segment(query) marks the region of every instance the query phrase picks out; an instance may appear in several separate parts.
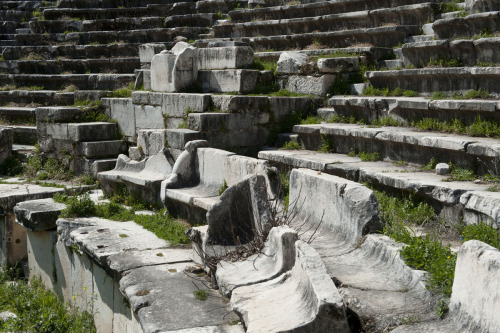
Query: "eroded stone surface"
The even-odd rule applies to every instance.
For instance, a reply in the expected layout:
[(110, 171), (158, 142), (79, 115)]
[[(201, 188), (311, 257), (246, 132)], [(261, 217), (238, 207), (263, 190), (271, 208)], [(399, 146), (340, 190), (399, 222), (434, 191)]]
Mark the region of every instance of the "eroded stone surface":
[(64, 204), (55, 202), (52, 198), (46, 199), (34, 200), (21, 202), (14, 207), (14, 212), (16, 215), (16, 221), (32, 231), (41, 231), (56, 228), (56, 222), (60, 212), (67, 206)]

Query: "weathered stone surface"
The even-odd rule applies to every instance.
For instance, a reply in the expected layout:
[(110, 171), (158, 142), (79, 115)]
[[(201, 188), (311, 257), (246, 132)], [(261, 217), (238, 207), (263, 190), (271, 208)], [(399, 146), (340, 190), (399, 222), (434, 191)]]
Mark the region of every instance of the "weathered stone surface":
[(466, 224), (488, 223), (497, 229), (500, 227), (500, 193), (496, 192), (472, 191), (463, 194), (460, 198), (460, 202), (464, 207), (464, 214), (463, 219)]
[(444, 163), (439, 163), (438, 165), (437, 163), (435, 170), (437, 175), (446, 175), (450, 173), (450, 167), (448, 164)]
[(61, 193), (66, 190), (62, 188), (48, 187), (43, 187), (38, 185), (28, 184), (0, 184), (0, 207), (4, 210), (2, 211), (12, 212), (14, 207), (20, 202), (31, 200), (41, 199), (46, 198), (50, 198), (56, 193)]
[(119, 222), (93, 217), (95, 218), (87, 218), (67, 219), (61, 218), (57, 220), (57, 229), (61, 240), (66, 246), (77, 245), (80, 251), (84, 253), (104, 267), (107, 267), (107, 258), (111, 255), (126, 251), (137, 250), (163, 249), (168, 247), (168, 242), (157, 238), (153, 233), (132, 222)]
[(166, 132), (166, 143), (168, 147), (176, 149), (184, 149), (185, 145), (190, 141), (202, 139), (203, 135), (201, 132), (195, 131), (188, 129), (168, 129)]
[(226, 69), (234, 69), (239, 68), (241, 69), (249, 67), (253, 61), (253, 49), (249, 46), (228, 46), (224, 47), (215, 47), (201, 48), (197, 50), (198, 66), (199, 70)]
[(254, 90), (260, 71), (244, 69), (227, 69), (225, 70), (213, 70), (209, 71), (203, 70), (199, 70), (198, 82), (203, 92), (214, 92), (218, 93), (223, 92), (234, 92), (249, 93)]
[(13, 133), (10, 129), (4, 128), (0, 128), (0, 164), (2, 164), (5, 160), (11, 156), (12, 151), (13, 137)]
[(166, 138), (166, 130), (162, 129), (153, 129), (149, 130), (137, 130), (137, 147), (141, 147), (140, 148), (145, 156), (151, 156), (156, 154), (163, 150), (165, 146)]
[(5, 321), (14, 320), (18, 318), (16, 314), (12, 312), (8, 311), (4, 311), (0, 313), (0, 321), (5, 322)]
[(333, 73), (350, 72), (356, 69), (362, 63), (366, 62), (366, 57), (338, 57), (336, 58), (324, 58), (318, 59), (317, 64), (318, 68), (321, 73)]
[(179, 42), (169, 51), (164, 51), (154, 56), (151, 62), (151, 87), (153, 91), (168, 92), (179, 92), (195, 83), (198, 75), (197, 60), (196, 49), (185, 42)]
[(164, 50), (165, 50), (165, 45), (163, 44), (148, 43), (146, 44), (141, 44), (139, 47), (139, 54), (140, 62), (143, 63), (151, 63), (154, 56)]
[[(234, 290), (231, 299), (231, 306), (242, 317), (248, 332), (276, 332), (300, 330), (319, 332), (349, 332), (343, 301), (337, 289), (328, 275), (325, 267), (316, 251), (305, 242), (297, 241), (295, 247), (296, 256), (295, 264), (291, 270), (270, 281), (249, 286), (240, 287)], [(284, 299), (282, 295), (290, 295)]]
[(43, 199), (26, 201), (18, 203), (14, 208), (14, 212), (16, 216), (16, 221), (28, 229), (34, 231), (42, 231), (56, 228), (56, 221), (61, 211), (66, 208), (66, 205), (61, 203), (57, 203), (51, 198), (47, 199)]
[(98, 173), (97, 177), (101, 183), (103, 190), (107, 193), (112, 193), (116, 183), (124, 183), (127, 187), (129, 191), (140, 194), (143, 201), (150, 203), (155, 203), (159, 201), (160, 185), (162, 181), (166, 179), (171, 172), (174, 164), (174, 160), (168, 150), (162, 148), (157, 154), (151, 156), (146, 159), (139, 162), (131, 160), (126, 155), (119, 155), (114, 169), (112, 170)]
[(218, 286), (223, 294), (230, 295), (232, 291), (239, 287), (264, 282), (272, 279), (291, 269), (295, 262), (295, 248), (294, 244), (297, 239), (297, 233), (292, 229), (285, 226), (272, 228), (265, 245), (261, 253), (249, 257), (243, 261), (231, 262), (223, 261), (218, 264), (216, 274)]
[(331, 74), (326, 74), (318, 77), (312, 76), (305, 76), (295, 75), (289, 76), (287, 80), (283, 84), (284, 88), (292, 92), (302, 94), (308, 94), (320, 96), (326, 95), (326, 94), (335, 80), (335, 75)]
[(308, 57), (305, 53), (297, 52), (283, 52), (280, 56), (277, 65), (277, 70), (279, 74), (299, 74), (302, 66), (307, 62)]
[(134, 106), (131, 99), (127, 98), (102, 98), (102, 105), (106, 108), (106, 112), (109, 117), (117, 121), (117, 125), (120, 130), (125, 136), (134, 140), (135, 142), (136, 132), (136, 120)]

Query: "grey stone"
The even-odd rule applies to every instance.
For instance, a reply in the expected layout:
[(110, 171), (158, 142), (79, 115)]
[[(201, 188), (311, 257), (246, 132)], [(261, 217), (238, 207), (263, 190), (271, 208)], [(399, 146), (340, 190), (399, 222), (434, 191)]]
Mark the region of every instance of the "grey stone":
[(235, 46), (215, 47), (201, 48), (197, 50), (198, 66), (199, 70), (224, 69), (235, 69), (239, 68), (241, 69), (249, 67), (253, 61), (253, 49), (249, 45), (245, 46)]
[[(343, 301), (337, 289), (328, 275), (325, 267), (316, 251), (305, 242), (297, 241), (295, 247), (296, 256), (295, 264), (291, 270), (270, 281), (238, 288), (233, 291), (231, 302), (232, 308), (242, 317), (248, 332), (276, 332), (300, 330), (305, 330), (313, 332), (327, 331), (332, 332), (349, 332), (349, 328)], [(291, 298), (283, 298), (282, 295), (295, 295)]]
[(464, 208), (464, 214), (463, 219), (464, 223), (468, 225), (482, 223), (486, 223), (491, 225), (497, 229), (500, 227), (500, 193), (496, 192), (482, 191), (471, 191), (463, 194), (460, 198), (460, 202)]
[(249, 257), (243, 261), (229, 262), (223, 261), (218, 264), (216, 272), (217, 283), (222, 293), (229, 296), (233, 290), (239, 287), (264, 282), (272, 279), (291, 269), (295, 262), (295, 248), (294, 244), (297, 239), (297, 233), (291, 228), (284, 226), (272, 228), (261, 253)]
[(284, 83), (284, 88), (291, 92), (302, 94), (308, 94), (320, 96), (326, 95), (326, 94), (335, 80), (335, 74), (326, 74), (318, 77), (314, 76), (305, 76), (295, 75), (289, 76), (287, 80)]
[(308, 57), (305, 53), (299, 52), (284, 52), (280, 54), (280, 56), (277, 65), (277, 70), (279, 74), (299, 74), (302, 66), (307, 62)]
[(166, 138), (166, 130), (162, 129), (150, 129), (146, 130), (137, 130), (137, 146), (141, 147), (142, 153), (146, 156), (151, 156), (157, 154), (165, 148)]
[(353, 71), (358, 68), (360, 64), (366, 62), (366, 57), (338, 57), (336, 58), (324, 58), (318, 59), (317, 64), (318, 68), (321, 73), (334, 73), (349, 72)]
[(252, 92), (255, 88), (260, 71), (244, 69), (227, 69), (225, 70), (213, 70), (209, 71), (203, 70), (199, 70), (198, 82), (200, 85), (203, 92), (214, 92), (218, 93), (223, 92), (233, 92), (248, 93)]
[(132, 222), (118, 222), (94, 217), (92, 218), (85, 218), (67, 219), (61, 218), (57, 220), (57, 229), (60, 236), (60, 240), (67, 246), (77, 245), (80, 252), (84, 253), (104, 267), (107, 267), (107, 260), (110, 255), (116, 254), (127, 251), (152, 250), (163, 249), (168, 247), (168, 242), (157, 238), (153, 233)]
[(56, 222), (61, 211), (66, 208), (66, 205), (61, 203), (56, 203), (53, 199), (49, 198), (50, 199), (44, 199), (25, 201), (17, 204), (14, 208), (14, 212), (16, 216), (16, 221), (31, 231), (42, 231), (56, 228)]
[(106, 108), (106, 112), (109, 117), (117, 121), (117, 125), (120, 130), (126, 137), (131, 139), (131, 141), (135, 141), (136, 133), (136, 124), (135, 109), (131, 98), (122, 99), (124, 98), (102, 98), (102, 105)]
[(10, 129), (6, 128), (0, 128), (0, 165), (8, 158), (10, 157), (12, 153), (13, 137), (13, 133)]
[(5, 321), (14, 320), (18, 318), (16, 314), (12, 312), (8, 311), (4, 311), (0, 313), (0, 321), (5, 322)]
[(63, 188), (48, 187), (44, 187), (39, 185), (27, 184), (0, 184), (0, 206), (4, 212), (12, 212), (14, 207), (20, 202), (39, 199), (50, 198), (56, 193), (64, 193), (65, 189)]
[(210, 101), (211, 99), (209, 94), (163, 94), (162, 109), (162, 113), (170, 117), (182, 117), (186, 116), (188, 112), (202, 112), (207, 111), (210, 105)]
[(450, 173), (450, 166), (446, 163), (438, 163), (436, 166), (435, 170), (437, 175), (446, 175)]
[(151, 64), (151, 87), (153, 91), (168, 92), (178, 92), (194, 84), (198, 76), (197, 59), (196, 49), (185, 42), (179, 42), (169, 51), (163, 51), (153, 57)]
[(139, 45), (139, 54), (140, 62), (143, 63), (151, 63), (154, 56), (164, 50), (165, 50), (165, 46), (166, 45), (162, 44), (146, 43), (148, 44), (143, 44)]
[(190, 141), (202, 139), (202, 133), (188, 129), (167, 129), (166, 132), (166, 143), (168, 147), (176, 149), (184, 149), (185, 145)]

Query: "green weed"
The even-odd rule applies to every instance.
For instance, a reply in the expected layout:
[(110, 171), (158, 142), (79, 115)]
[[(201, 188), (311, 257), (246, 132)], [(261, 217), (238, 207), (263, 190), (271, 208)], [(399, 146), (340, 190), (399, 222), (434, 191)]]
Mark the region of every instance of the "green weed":
[(326, 134), (321, 134), (321, 137), (322, 143), (318, 149), (319, 152), (324, 153), (333, 153), (336, 151), (335, 144), (333, 140), (333, 138)]
[(294, 141), (288, 141), (279, 149), (284, 150), (301, 150), (302, 148), (302, 146), (298, 143)]

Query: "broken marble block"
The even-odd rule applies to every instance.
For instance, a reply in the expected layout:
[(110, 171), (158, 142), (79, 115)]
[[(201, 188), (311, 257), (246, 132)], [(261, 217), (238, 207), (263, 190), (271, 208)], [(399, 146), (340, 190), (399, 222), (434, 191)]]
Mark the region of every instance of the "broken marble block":
[(286, 226), (281, 226), (272, 228), (269, 233), (268, 238), (261, 253), (250, 256), (246, 260), (233, 262), (222, 261), (218, 264), (216, 274), (218, 286), (223, 294), (230, 296), (231, 292), (239, 287), (245, 286), (268, 281), (289, 270), (293, 267), (295, 260), (295, 243), (298, 238), (296, 231)]
[(277, 70), (278, 74), (299, 74), (302, 66), (306, 63), (308, 58), (307, 54), (299, 52), (283, 52), (280, 56), (277, 65)]
[(151, 64), (151, 88), (153, 91), (168, 92), (179, 92), (195, 83), (198, 75), (197, 56), (196, 48), (184, 42), (179, 42), (169, 51), (163, 51), (153, 57)]
[(317, 252), (305, 242), (297, 241), (295, 245), (295, 263), (292, 269), (272, 280), (265, 282), (238, 288), (234, 290), (231, 299), (231, 306), (235, 312), (239, 314), (245, 324), (248, 332), (323, 332), (344, 333), (350, 332), (343, 300), (332, 280), (327, 273), (326, 268)]

